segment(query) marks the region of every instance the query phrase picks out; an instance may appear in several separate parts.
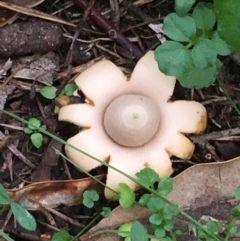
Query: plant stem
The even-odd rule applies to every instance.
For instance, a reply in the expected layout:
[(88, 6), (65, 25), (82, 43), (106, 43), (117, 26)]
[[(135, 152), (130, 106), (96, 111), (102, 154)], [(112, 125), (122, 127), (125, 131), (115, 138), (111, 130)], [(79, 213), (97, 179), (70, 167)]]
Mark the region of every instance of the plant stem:
[(97, 216), (93, 218), (81, 231), (70, 240), (70, 241), (74, 241), (75, 240), (79, 237), (83, 235), (89, 228), (89, 226), (90, 228), (93, 223), (94, 225), (94, 222), (98, 221), (96, 220), (100, 218), (100, 215), (95, 215)]
[[(103, 16), (94, 8), (92, 8), (90, 14), (89, 13), (90, 18), (108, 34), (110, 38), (111, 38), (117, 42), (119, 44), (130, 51), (130, 52), (137, 60), (141, 58), (143, 54), (142, 53), (139, 49), (128, 40), (115, 26)], [(86, 10), (88, 7), (88, 1), (86, 0), (74, 0), (74, 2), (84, 10)]]

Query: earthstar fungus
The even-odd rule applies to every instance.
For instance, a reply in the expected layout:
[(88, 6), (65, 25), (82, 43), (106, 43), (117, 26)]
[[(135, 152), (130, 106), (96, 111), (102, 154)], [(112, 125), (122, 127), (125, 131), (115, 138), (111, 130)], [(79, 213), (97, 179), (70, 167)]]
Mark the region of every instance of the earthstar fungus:
[[(103, 161), (108, 161), (111, 165), (133, 177), (138, 172), (145, 167), (149, 167), (153, 169), (158, 173), (160, 177), (170, 176), (172, 172), (172, 167), (170, 157), (175, 156), (184, 159), (190, 159), (194, 150), (194, 144), (183, 134), (190, 133), (201, 133), (206, 128), (207, 116), (205, 108), (199, 103), (194, 101), (170, 101), (176, 81), (174, 76), (167, 76), (160, 72), (156, 61), (155, 60), (153, 51), (149, 51), (139, 60), (129, 80), (116, 65), (110, 61), (105, 59), (98, 62), (86, 70), (75, 79), (76, 84), (81, 91), (86, 95), (87, 103), (79, 104), (72, 104), (61, 108), (59, 114), (59, 120), (73, 123), (83, 128), (85, 128), (67, 142)], [(100, 163), (66, 145), (65, 149), (68, 157), (80, 167), (87, 171), (98, 167)], [(115, 190), (120, 182), (126, 182), (134, 191), (139, 187), (121, 174), (110, 168), (108, 170), (106, 185)], [(115, 194), (106, 187), (105, 192), (106, 198), (110, 198)]]

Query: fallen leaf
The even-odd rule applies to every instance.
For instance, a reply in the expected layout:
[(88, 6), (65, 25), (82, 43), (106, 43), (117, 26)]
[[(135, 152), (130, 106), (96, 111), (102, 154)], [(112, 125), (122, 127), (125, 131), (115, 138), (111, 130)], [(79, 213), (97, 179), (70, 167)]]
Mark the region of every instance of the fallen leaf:
[[(53, 79), (56, 78), (56, 73), (59, 69), (59, 59), (57, 55), (53, 52), (48, 52), (48, 53), (39, 58), (35, 61), (30, 64), (29, 66), (18, 71), (14, 74), (14, 78), (22, 79), (35, 80), (44, 84), (51, 86), (53, 82)], [(35, 54), (30, 60), (29, 57), (22, 57), (20, 61), (23, 65), (24, 64), (32, 59), (36, 58)]]
[(5, 60), (3, 64), (0, 64), (0, 79), (4, 78), (2, 77), (5, 76), (7, 75), (7, 71), (11, 68), (12, 64), (12, 60), (10, 59), (9, 58), (6, 62)]
[[(14, 92), (15, 87), (11, 86), (0, 85), (0, 110), (5, 108), (4, 107), (4, 106), (6, 102), (8, 95), (12, 94), (13, 90)], [(0, 112), (0, 116), (1, 118), (1, 114)]]
[[(240, 184), (239, 175), (240, 177), (240, 156), (231, 160), (217, 163), (199, 164), (192, 167), (186, 170), (174, 178), (174, 183), (172, 192), (166, 197), (172, 202), (177, 204), (181, 208), (188, 211), (195, 219), (200, 220), (209, 215), (214, 215), (215, 219), (227, 221), (229, 214), (231, 208), (239, 203), (233, 198), (234, 191)], [(92, 237), (93, 233), (99, 230), (110, 229), (117, 229), (121, 224), (138, 220), (143, 222), (145, 224), (149, 225), (148, 220), (152, 212), (138, 205), (134, 205), (132, 208), (125, 209), (120, 206), (114, 209), (109, 217), (103, 219), (94, 227), (81, 237), (81, 241), (120, 241), (122, 240), (117, 234), (107, 233)], [(185, 237), (184, 241), (193, 240), (193, 236), (189, 237)]]
[[(83, 203), (82, 202), (82, 195), (85, 190), (95, 190), (99, 193), (103, 193), (104, 188), (102, 185), (90, 178), (86, 178), (82, 179), (71, 180), (57, 181), (48, 181), (30, 184), (22, 188), (12, 189), (7, 190), (11, 198), (11, 201), (18, 203), (28, 210), (40, 210), (44, 206), (51, 208), (55, 208), (61, 205), (71, 206)], [(104, 178), (105, 175), (95, 177), (100, 180)]]

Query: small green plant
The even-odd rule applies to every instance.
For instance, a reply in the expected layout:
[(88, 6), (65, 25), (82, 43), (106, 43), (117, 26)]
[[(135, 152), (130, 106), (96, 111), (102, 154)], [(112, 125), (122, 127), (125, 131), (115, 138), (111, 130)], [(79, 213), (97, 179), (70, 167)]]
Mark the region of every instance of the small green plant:
[(12, 212), (14, 217), (21, 226), (26, 229), (30, 231), (34, 231), (36, 228), (36, 221), (34, 217), (24, 208), (22, 206), (15, 202), (12, 202), (9, 195), (6, 190), (3, 186), (4, 185), (0, 184), (0, 204), (2, 207), (0, 211), (0, 215), (1, 214), (10, 208)]
[(51, 241), (68, 241), (72, 240), (72, 239), (69, 233), (65, 230), (62, 229), (57, 232), (55, 233), (54, 234), (51, 239)]
[[(167, 75), (171, 75), (175, 76), (183, 87), (192, 88), (201, 88), (210, 86), (216, 79), (221, 67), (221, 62), (218, 56), (226, 56), (231, 54), (236, 48), (240, 49), (240, 41), (238, 33), (240, 32), (240, 18), (238, 8), (240, 0), (232, 1), (228, 1), (214, 0), (214, 4), (203, 2), (199, 2), (193, 9), (190, 17), (188, 13), (191, 9), (196, 0), (175, 0), (175, 7), (176, 13), (171, 13), (165, 17), (163, 24), (165, 35), (171, 39), (166, 41), (155, 50), (155, 58), (158, 63), (159, 69)], [(235, 26), (234, 32), (230, 25)], [(229, 31), (231, 34), (231, 40), (228, 36)]]
[[(46, 86), (44, 87), (40, 90), (40, 94), (44, 97), (48, 99), (52, 99), (56, 98), (57, 94), (57, 88), (53, 86)], [(74, 92), (77, 88), (78, 87), (74, 84), (70, 83), (69, 85), (68, 83), (60, 93), (60, 95), (72, 96)]]
[[(140, 185), (150, 193), (140, 197), (139, 204), (151, 210), (152, 214), (149, 219), (152, 226), (155, 231), (153, 235), (146, 233), (144, 225), (137, 221), (132, 223), (127, 230), (122, 230), (119, 234), (127, 233), (126, 238), (129, 237), (129, 240), (142, 240), (146, 241), (150, 238), (163, 241), (177, 241), (177, 236), (182, 233), (181, 230), (176, 230), (175, 223), (177, 213), (178, 214), (182, 215), (191, 226), (195, 226), (198, 231), (198, 241), (228, 241), (237, 233), (236, 222), (240, 215), (240, 204), (231, 210), (231, 215), (232, 219), (228, 225), (224, 224), (219, 221), (213, 221), (207, 222), (205, 226), (202, 225), (196, 220), (176, 205), (168, 200), (165, 196), (172, 190), (173, 180), (170, 178), (163, 178), (159, 180), (157, 173), (153, 170), (149, 168), (145, 168), (145, 169), (136, 174), (136, 178), (131, 177), (120, 170), (116, 170), (134, 182)], [(128, 206), (136, 202), (129, 191), (130, 189), (124, 187), (124, 185), (119, 185), (122, 186), (119, 190), (123, 187), (123, 190), (118, 193), (120, 200), (121, 197), (129, 201)], [(50, 137), (66, 145), (70, 145), (68, 143), (42, 128), (40, 126), (37, 130)], [(89, 224), (85, 227), (74, 237), (70, 240), (75, 240), (79, 237), (94, 223), (98, 220), (99, 215), (96, 215)], [(29, 122), (15, 115), (4, 110), (0, 110), (1, 112), (10, 116), (26, 124), (29, 124)], [(91, 237), (95, 236), (99, 234), (108, 232), (113, 233), (119, 233), (119, 230), (111, 230), (100, 230), (91, 235)], [(98, 194), (96, 195), (91, 193), (86, 195), (90, 203), (98, 199)], [(102, 216), (106, 216), (110, 213), (110, 209), (107, 207), (103, 207), (101, 212)], [(106, 163), (105, 163), (87, 153), (85, 154), (105, 165), (109, 168), (115, 168)], [(240, 201), (240, 187), (238, 187), (234, 194), (236, 199)], [(6, 197), (6, 194), (1, 195), (4, 191), (0, 190), (0, 196), (4, 196), (3, 203), (10, 203)], [(4, 232), (0, 230), (0, 234), (9, 241), (13, 241)], [(58, 154), (70, 162), (72, 161), (65, 156), (58, 150), (54, 149)], [(82, 170), (96, 181), (104, 185), (101, 181), (92, 176), (84, 170)], [(85, 153), (81, 150), (71, 145), (71, 147), (81, 152)], [(69, 241), (68, 236), (64, 241)], [(220, 229), (221, 235), (217, 234)], [(123, 197), (128, 195), (131, 197)]]
[(42, 134), (38, 132), (38, 128), (42, 128), (46, 130), (46, 126), (41, 124), (40, 120), (39, 120), (35, 118), (30, 118), (28, 122), (28, 123), (27, 127), (24, 128), (24, 132), (27, 134), (30, 134), (30, 139), (32, 143), (36, 148), (40, 148), (42, 146), (43, 140), (43, 136)]

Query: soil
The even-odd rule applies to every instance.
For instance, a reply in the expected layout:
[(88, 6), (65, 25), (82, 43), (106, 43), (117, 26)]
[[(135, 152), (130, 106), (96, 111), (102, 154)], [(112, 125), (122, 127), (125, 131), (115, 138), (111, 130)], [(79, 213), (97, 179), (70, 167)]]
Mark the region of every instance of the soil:
[[(109, 33), (113, 40), (90, 18), (89, 11), (83, 11), (75, 2), (58, 0), (54, 5), (52, 1), (44, 1), (36, 9), (49, 14), (55, 13), (56, 16), (77, 25), (77, 28), (24, 15), (20, 15), (14, 23), (0, 27), (0, 64), (5, 63), (8, 59), (17, 60), (22, 56), (26, 57), (36, 53), (42, 56), (50, 51), (54, 52), (59, 59), (59, 68), (54, 71), (56, 75), (52, 84), (57, 87), (58, 93), (75, 75), (75, 67), (90, 64), (90, 60), (106, 57), (121, 67), (126, 74), (130, 74), (140, 54), (156, 48), (160, 43), (154, 32), (148, 27), (148, 23), (161, 23), (164, 16), (173, 11), (173, 1), (152, 1), (132, 8), (125, 0), (121, 5), (110, 6), (108, 1), (95, 1), (94, 8), (103, 14), (110, 23), (115, 25), (116, 32)], [(236, 105), (240, 102), (239, 92), (240, 88), (239, 83), (240, 73), (238, 63), (231, 57), (224, 57), (222, 70), (219, 76), (222, 86), (217, 82), (208, 88), (197, 90), (186, 89), (177, 84), (173, 95), (173, 99), (195, 100), (201, 102), (206, 108), (208, 112), (208, 127), (202, 136), (188, 136), (197, 144), (193, 157), (188, 161), (173, 158), (174, 176), (191, 166), (200, 163), (216, 162), (225, 161), (240, 155), (239, 134), (239, 128), (240, 117), (223, 91), (223, 87)], [(37, 149), (31, 143), (28, 135), (23, 132), (24, 125), (18, 121), (6, 115), (0, 115), (0, 133), (4, 134), (0, 139), (0, 182), (8, 189), (16, 188), (20, 186), (41, 181), (78, 179), (88, 177), (77, 170), (53, 151), (52, 146), (65, 152), (61, 144), (44, 135), (42, 148)], [(33, 117), (38, 118), (46, 126), (48, 131), (66, 140), (78, 132), (79, 128), (71, 124), (58, 122), (54, 109), (54, 102), (43, 98), (38, 91), (45, 84), (35, 80), (14, 78), (14, 68), (9, 68), (4, 75), (0, 74), (0, 103), (5, 102), (4, 109), (25, 119)], [(48, 240), (57, 229), (67, 229), (71, 235), (75, 235), (91, 220), (96, 210), (86, 208), (81, 204), (69, 207), (65, 206), (58, 207), (58, 212), (64, 214), (68, 219), (55, 214), (47, 214), (43, 211), (32, 212), (38, 223), (38, 229), (34, 232), (29, 232), (17, 225), (7, 212), (0, 216), (0, 228), (4, 225), (4, 229), (14, 240)], [(85, 97), (81, 96), (81, 98), (71, 97), (70, 101), (75, 104), (83, 101)], [(90, 173), (96, 175), (107, 172), (104, 168), (99, 168)], [(99, 209), (107, 203), (103, 197), (96, 204)], [(11, 143), (19, 152), (8, 150)], [(18, 69), (27, 66), (32, 62), (18, 65)], [(133, 39), (133, 43), (127, 43), (125, 37)], [(77, 32), (78, 41), (71, 42)], [(117, 205), (113, 202), (112, 207)], [(23, 158), (19, 157), (20, 152)], [(136, 46), (137, 50), (131, 46)]]

